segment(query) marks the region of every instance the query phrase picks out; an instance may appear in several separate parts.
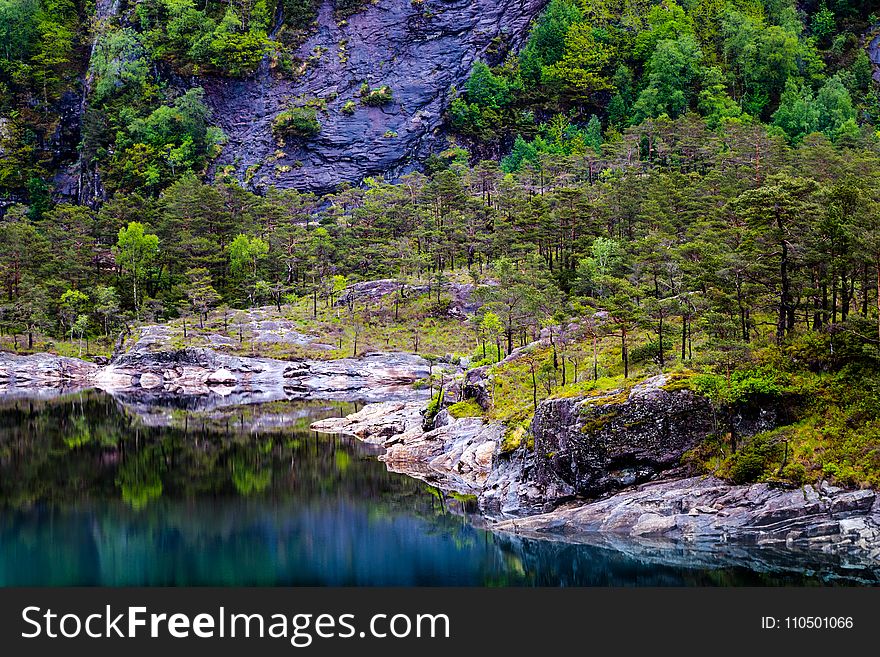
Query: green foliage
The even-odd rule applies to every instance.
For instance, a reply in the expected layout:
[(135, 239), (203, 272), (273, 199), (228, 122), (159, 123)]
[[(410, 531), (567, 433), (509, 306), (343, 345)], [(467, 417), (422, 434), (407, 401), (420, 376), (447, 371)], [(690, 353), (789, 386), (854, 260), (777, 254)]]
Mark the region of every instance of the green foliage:
[[(851, 32), (831, 39), (836, 30), (834, 14), (822, 3), (806, 26), (792, 5), (782, 2), (767, 7), (716, 0), (676, 4), (593, 4), (554, 0), (536, 21), (518, 59), (493, 69), (478, 63), (463, 95), (453, 94), (448, 121), (456, 132), (490, 148), (502, 143), (513, 147), (504, 169), (509, 172), (521, 171), (523, 162), (536, 162), (540, 152), (554, 152), (527, 130), (528, 118), (558, 112), (580, 122), (595, 114), (598, 126), (607, 125), (614, 132), (650, 119), (679, 117), (697, 111), (713, 131), (731, 122), (770, 121), (792, 144), (819, 130), (833, 139), (859, 139), (859, 125), (868, 115), (858, 113), (858, 104), (871, 84), (869, 63)], [(589, 139), (589, 146), (595, 150), (603, 140)], [(822, 101), (812, 95), (818, 88)], [(826, 117), (820, 126), (819, 112)]]
[[(659, 363), (661, 353), (659, 341), (653, 341), (634, 347), (630, 350), (629, 357), (633, 363), (655, 362)], [(671, 344), (664, 344), (664, 355), (667, 356), (671, 351)]]
[(811, 31), (814, 37), (823, 42), (827, 42), (836, 30), (836, 23), (834, 13), (829, 10), (824, 0), (819, 6), (818, 11), (812, 16), (811, 23)]
[(501, 109), (511, 102), (512, 96), (508, 80), (502, 76), (496, 76), (483, 62), (476, 62), (465, 85), (468, 100), (483, 108)]
[(789, 80), (781, 99), (779, 107), (773, 116), (773, 125), (781, 129), (791, 143), (798, 143), (807, 135), (818, 130), (819, 124), (818, 109), (815, 104), (812, 94), (808, 88), (798, 84), (793, 80)]
[(753, 401), (762, 397), (779, 397), (790, 390), (781, 373), (773, 370), (749, 369), (733, 371), (730, 376), (704, 373), (696, 375), (691, 379), (692, 388), (705, 395), (717, 403), (727, 405), (731, 405)]
[(541, 82), (560, 95), (579, 101), (590, 101), (596, 93), (609, 90), (612, 86), (608, 71), (613, 55), (613, 49), (597, 36), (596, 31), (587, 23), (576, 23), (570, 27), (566, 35), (565, 51), (561, 60), (542, 69)]
[(855, 135), (859, 132), (856, 123), (856, 112), (849, 92), (841, 80), (841, 76), (837, 75), (828, 79), (818, 92), (816, 98), (816, 103), (818, 118), (818, 129), (832, 139), (836, 140), (846, 134)]
[(130, 276), (132, 282), (133, 302), (134, 309), (139, 310), (143, 295), (139, 295), (139, 283), (147, 276), (149, 269), (158, 257), (159, 247), (159, 241), (158, 236), (146, 232), (144, 224), (138, 222), (130, 222), (128, 226), (119, 230), (116, 245), (113, 250), (113, 254), (119, 267)]
[(664, 115), (675, 118), (685, 112), (690, 106), (695, 94), (695, 86), (702, 57), (702, 51), (692, 35), (685, 35), (675, 40), (668, 39), (658, 42), (649, 62), (648, 86), (639, 96), (633, 108), (633, 118), (637, 123), (647, 118)]
[(573, 24), (581, 22), (583, 16), (575, 3), (570, 0), (551, 0), (545, 12), (540, 16), (530, 34), (529, 38), (520, 55), (520, 67), (524, 78), (532, 85), (540, 83), (544, 67), (554, 65), (562, 59), (565, 53), (565, 40), (569, 29)]
[(423, 417), (423, 423), (424, 427), (429, 428), (433, 426), (434, 419), (443, 407), (444, 390), (440, 389), (437, 394), (433, 395), (426, 408)]
[(810, 133), (820, 131), (834, 141), (845, 135), (857, 135), (856, 112), (849, 92), (838, 75), (826, 80), (815, 98), (806, 86), (797, 87), (790, 79), (782, 96), (779, 108), (773, 115), (773, 124), (781, 129), (791, 143), (797, 143)]
[(306, 106), (283, 111), (276, 116), (272, 124), (273, 133), (279, 138), (290, 137), (307, 139), (315, 136), (320, 133), (321, 127), (317, 117), (317, 109)]
[(756, 482), (766, 477), (769, 473), (770, 468), (778, 463), (781, 458), (784, 446), (775, 440), (772, 435), (762, 434), (754, 438), (743, 447), (728, 458), (723, 467), (722, 471), (736, 484), (744, 484)]
[(393, 102), (393, 93), (391, 87), (384, 85), (377, 88), (367, 88), (362, 90), (361, 101), (363, 105), (373, 107), (381, 107)]

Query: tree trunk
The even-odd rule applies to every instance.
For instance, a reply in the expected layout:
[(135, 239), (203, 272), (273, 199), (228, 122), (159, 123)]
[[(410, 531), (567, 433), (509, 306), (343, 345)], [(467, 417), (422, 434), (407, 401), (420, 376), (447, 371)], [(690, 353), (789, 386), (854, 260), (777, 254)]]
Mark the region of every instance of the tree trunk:
[[(782, 343), (785, 337), (787, 323), (790, 291), (790, 284), (788, 270), (789, 263), (788, 258), (788, 246), (783, 234), (781, 242), (781, 258), (780, 267), (781, 287), (778, 313), (776, 337), (778, 344)], [(778, 230), (782, 231), (782, 224), (781, 219), (777, 219)]]
[(664, 351), (663, 336), (663, 320), (662, 315), (659, 320), (658, 327), (659, 349), (659, 363), (661, 371), (662, 371), (665, 365)]
[(683, 363), (686, 359), (686, 346), (687, 324), (687, 318), (684, 314), (682, 317), (681, 348), (681, 359)]
[(531, 363), (530, 367), (532, 380), (533, 390), (533, 404), (535, 411), (537, 408), (537, 388), (536, 373), (535, 364)]
[(593, 379), (595, 382), (598, 378), (598, 353), (597, 338), (594, 336), (592, 340), (593, 354), (592, 367), (593, 365)]

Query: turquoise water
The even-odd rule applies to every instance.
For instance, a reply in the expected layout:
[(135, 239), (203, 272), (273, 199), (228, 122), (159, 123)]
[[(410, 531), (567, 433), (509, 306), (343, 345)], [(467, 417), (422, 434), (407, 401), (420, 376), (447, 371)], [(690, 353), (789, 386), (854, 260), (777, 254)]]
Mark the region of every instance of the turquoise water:
[[(740, 558), (693, 565), (686, 551), (576, 545), (497, 534), (480, 528), (473, 500), (445, 495), (424, 483), (387, 471), (372, 449), (353, 439), (315, 434), (307, 429), (313, 419), (351, 412), (353, 405), (341, 403), (277, 403), (212, 412), (162, 408), (135, 411), (109, 396), (91, 391), (49, 401), (8, 400), (0, 404), (0, 586), (106, 585), (443, 585), (566, 585), (757, 585), (808, 584), (840, 580), (841, 571), (829, 565), (799, 567), (797, 556), (763, 554), (760, 568)], [(873, 577), (857, 570), (846, 576)]]

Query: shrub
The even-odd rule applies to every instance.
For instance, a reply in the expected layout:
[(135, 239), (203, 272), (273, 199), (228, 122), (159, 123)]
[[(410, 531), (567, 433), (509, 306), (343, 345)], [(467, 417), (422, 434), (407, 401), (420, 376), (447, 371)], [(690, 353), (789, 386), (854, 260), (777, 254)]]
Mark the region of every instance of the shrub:
[(356, 105), (353, 100), (348, 100), (343, 106), (341, 110), (343, 114), (350, 115), (348, 116), (355, 114)]
[(779, 442), (769, 435), (758, 435), (750, 442), (728, 458), (726, 462), (727, 477), (736, 484), (743, 484), (752, 483), (762, 479), (772, 466), (781, 461), (784, 445)]
[(784, 374), (776, 371), (756, 368), (733, 371), (729, 377), (713, 374), (699, 374), (691, 378), (694, 389), (717, 403), (726, 404), (733, 404), (749, 401), (757, 397), (779, 396), (784, 394), (790, 389), (784, 380)]
[(320, 132), (321, 127), (317, 117), (317, 110), (312, 107), (298, 107), (279, 113), (274, 119), (272, 128), (274, 134), (278, 137), (291, 137), (308, 138), (313, 137)]
[(390, 87), (386, 85), (373, 89), (371, 89), (365, 85), (362, 88), (362, 103), (367, 106), (376, 107), (380, 107), (388, 104), (393, 101), (393, 93)]
[[(659, 341), (652, 341), (645, 344), (637, 346), (631, 349), (629, 353), (630, 361), (634, 363), (641, 363), (649, 361), (654, 362), (659, 362), (660, 350)], [(671, 352), (671, 346), (668, 341), (664, 346), (664, 352), (668, 354)]]
[(423, 424), (423, 428), (428, 429), (432, 427), (434, 420), (436, 416), (442, 408), (444, 393), (442, 389), (432, 397), (425, 411)]

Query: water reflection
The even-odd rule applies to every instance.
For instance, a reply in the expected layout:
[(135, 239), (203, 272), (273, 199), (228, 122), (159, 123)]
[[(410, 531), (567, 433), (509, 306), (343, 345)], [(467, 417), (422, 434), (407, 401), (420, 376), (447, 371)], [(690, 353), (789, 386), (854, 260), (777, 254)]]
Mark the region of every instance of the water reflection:
[(814, 574), (783, 560), (704, 560), (691, 566), (686, 555), (671, 550), (615, 545), (574, 545), (489, 533), (473, 522), (473, 501), (447, 496), (421, 482), (389, 472), (375, 457), (375, 449), (349, 438), (317, 435), (307, 429), (316, 418), (351, 412), (352, 404), (276, 402), (227, 410), (196, 412), (169, 407), (152, 408), (147, 419), (108, 395), (89, 391), (54, 400), (10, 400), (0, 406), (0, 585), (636, 585), (797, 584), (836, 580), (836, 568), (823, 564)]

